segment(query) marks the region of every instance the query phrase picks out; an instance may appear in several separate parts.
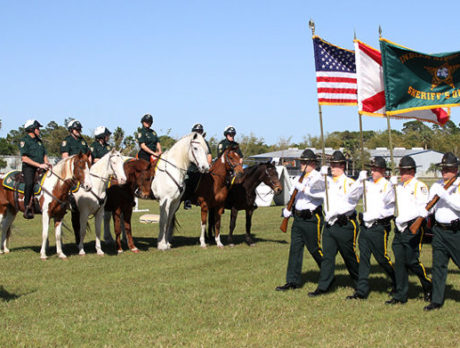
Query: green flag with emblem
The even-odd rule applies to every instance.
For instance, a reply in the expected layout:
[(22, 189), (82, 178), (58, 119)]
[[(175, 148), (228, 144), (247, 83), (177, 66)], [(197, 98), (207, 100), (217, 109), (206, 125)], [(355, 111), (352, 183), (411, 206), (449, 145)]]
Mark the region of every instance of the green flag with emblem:
[(460, 106), (460, 51), (447, 53), (433, 54), (427, 54), (414, 51), (384, 39), (380, 39), (387, 113), (389, 115), (397, 115), (409, 111), (429, 109), (436, 107), (449, 107)]

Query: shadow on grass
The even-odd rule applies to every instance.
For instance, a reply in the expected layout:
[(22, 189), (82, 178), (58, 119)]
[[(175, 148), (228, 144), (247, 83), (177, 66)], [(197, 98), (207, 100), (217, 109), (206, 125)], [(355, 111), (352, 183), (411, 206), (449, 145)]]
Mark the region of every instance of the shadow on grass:
[(1, 297), (2, 301), (7, 302), (13, 300), (15, 300), (21, 296), (22, 295), (13, 294), (4, 289), (4, 287), (2, 286), (0, 286), (0, 299)]

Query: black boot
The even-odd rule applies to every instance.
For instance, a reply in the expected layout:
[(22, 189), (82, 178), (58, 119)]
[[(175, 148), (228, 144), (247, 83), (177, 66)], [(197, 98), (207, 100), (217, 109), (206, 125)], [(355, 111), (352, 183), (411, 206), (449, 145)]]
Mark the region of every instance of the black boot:
[(33, 219), (34, 217), (33, 209), (30, 207), (26, 207), (25, 211), (24, 211), (23, 215), (25, 219)]
[(299, 287), (296, 283), (290, 282), (289, 282), (282, 286), (278, 286), (274, 289), (277, 291), (286, 291), (292, 289), (297, 289)]

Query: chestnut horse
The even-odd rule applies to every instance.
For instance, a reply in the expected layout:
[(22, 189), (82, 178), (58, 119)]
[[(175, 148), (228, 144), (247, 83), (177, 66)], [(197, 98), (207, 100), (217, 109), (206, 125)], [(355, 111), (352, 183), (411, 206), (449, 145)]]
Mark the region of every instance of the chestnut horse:
[(239, 210), (246, 210), (246, 234), (245, 238), (248, 245), (254, 245), (254, 242), (251, 237), (252, 214), (257, 207), (255, 204), (256, 196), (256, 189), (262, 182), (271, 188), (275, 194), (280, 194), (283, 188), (279, 180), (275, 165), (269, 162), (259, 164), (246, 168), (243, 175), (237, 179), (228, 194), (225, 204), (225, 209), (231, 209), (230, 229), (229, 230), (228, 243), (233, 247), (233, 233), (236, 223), (237, 216)]
[[(40, 194), (34, 197), (38, 200), (42, 214), (42, 245), (40, 254), (42, 259), (46, 259), (46, 249), (48, 242), (48, 230), (50, 217), (54, 219), (56, 238), (56, 250), (59, 258), (66, 258), (66, 256), (62, 251), (61, 232), (62, 224), (62, 220), (69, 206), (68, 200), (71, 187), (79, 182), (81, 187), (85, 190), (90, 190), (92, 186), (89, 174), (89, 169), (90, 163), (87, 154), (78, 154), (62, 160), (44, 174), (45, 178), (43, 181)], [(18, 211), (24, 211), (23, 195), (19, 193), (18, 205), (16, 205), (14, 197), (15, 195), (14, 191), (8, 189), (3, 186), (3, 180), (0, 179), (0, 219), (2, 227), (2, 242), (0, 248), (0, 252), (8, 253), (7, 242), (11, 232), (11, 225), (15, 218)]]
[(206, 225), (208, 210), (213, 212), (213, 219), (212, 224), (215, 228), (215, 240), (218, 247), (222, 248), (223, 245), (220, 239), (220, 226), (221, 216), (224, 211), (226, 199), (230, 188), (235, 178), (243, 173), (243, 169), (240, 161), (240, 156), (236, 153), (237, 148), (228, 147), (216, 161), (212, 165), (209, 172), (201, 175), (200, 181), (194, 195), (197, 203), (201, 208), (201, 232), (200, 241), (201, 247), (206, 248), (205, 237)]
[[(155, 165), (142, 159), (128, 161), (124, 163), (124, 169), (127, 179), (126, 183), (122, 185), (112, 185), (107, 191), (107, 200), (104, 208), (106, 212), (111, 212), (113, 218), (116, 237), (116, 241), (118, 253), (123, 252), (120, 237), (123, 222), (127, 238), (128, 246), (131, 251), (136, 253), (140, 251), (135, 246), (132, 239), (131, 220), (134, 204), (134, 200), (135, 196), (145, 199), (151, 198), (151, 184), (155, 171)], [(109, 230), (104, 232), (105, 240), (107, 243), (107, 238), (110, 234), (110, 229), (109, 222), (103, 225)]]

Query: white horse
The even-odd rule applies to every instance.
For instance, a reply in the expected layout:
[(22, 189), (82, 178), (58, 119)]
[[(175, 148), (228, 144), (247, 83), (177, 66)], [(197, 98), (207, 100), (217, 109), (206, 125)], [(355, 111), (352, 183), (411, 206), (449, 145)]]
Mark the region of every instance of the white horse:
[(96, 249), (98, 255), (104, 255), (101, 246), (100, 236), (101, 232), (101, 224), (103, 217), (107, 186), (111, 176), (115, 176), (119, 183), (122, 184), (126, 181), (126, 176), (123, 167), (124, 161), (122, 155), (114, 149), (112, 149), (98, 161), (91, 166), (90, 173), (93, 189), (87, 192), (79, 190), (74, 195), (80, 216), (80, 242), (78, 246), (79, 250), (79, 255), (85, 255), (84, 244), (83, 244), (86, 231), (87, 222), (90, 215), (94, 215), (95, 221)]
[(160, 209), (160, 217), (158, 243), (157, 245), (158, 249), (163, 250), (170, 249), (170, 244), (174, 227), (174, 220), (175, 214), (180, 204), (180, 200), (184, 190), (184, 184), (186, 172), (191, 163), (195, 164), (200, 172), (204, 173), (209, 170), (209, 165), (207, 159), (208, 149), (205, 141), (202, 135), (198, 133), (193, 132), (179, 140), (167, 151), (163, 154), (159, 160), (156, 173), (151, 185), (154, 196), (159, 201)]

